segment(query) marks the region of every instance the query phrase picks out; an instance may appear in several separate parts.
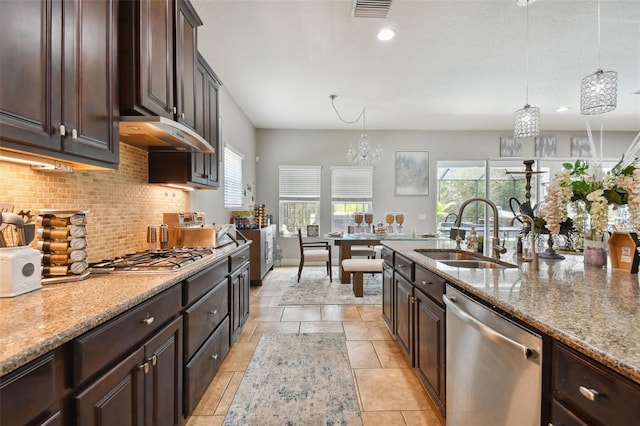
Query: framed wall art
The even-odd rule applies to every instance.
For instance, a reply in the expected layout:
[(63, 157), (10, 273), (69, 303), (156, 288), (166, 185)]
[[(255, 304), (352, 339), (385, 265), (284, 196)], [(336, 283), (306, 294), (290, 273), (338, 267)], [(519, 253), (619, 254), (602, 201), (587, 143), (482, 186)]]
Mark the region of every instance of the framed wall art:
[(520, 157), (522, 150), (522, 141), (518, 139), (513, 138), (501, 137), (500, 140), (500, 157)]
[(429, 195), (429, 151), (397, 151), (395, 154), (395, 191), (396, 195)]
[(550, 137), (535, 137), (535, 157), (556, 157), (556, 138), (552, 136)]
[(572, 158), (582, 158), (580, 159), (588, 158), (592, 156), (591, 147), (589, 141), (587, 137), (571, 137), (570, 141), (571, 143), (570, 154)]

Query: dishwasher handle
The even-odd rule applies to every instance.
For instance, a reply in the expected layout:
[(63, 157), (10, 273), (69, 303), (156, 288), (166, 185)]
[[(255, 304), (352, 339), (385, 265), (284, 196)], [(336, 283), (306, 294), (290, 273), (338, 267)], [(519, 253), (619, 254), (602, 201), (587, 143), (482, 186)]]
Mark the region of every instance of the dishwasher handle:
[(455, 302), (455, 297), (448, 297), (443, 294), (443, 300), (448, 309), (454, 314), (466, 322), (487, 338), (497, 343), (516, 351), (527, 359), (531, 358), (536, 354), (536, 350), (521, 344), (500, 333), (481, 322), (461, 309)]

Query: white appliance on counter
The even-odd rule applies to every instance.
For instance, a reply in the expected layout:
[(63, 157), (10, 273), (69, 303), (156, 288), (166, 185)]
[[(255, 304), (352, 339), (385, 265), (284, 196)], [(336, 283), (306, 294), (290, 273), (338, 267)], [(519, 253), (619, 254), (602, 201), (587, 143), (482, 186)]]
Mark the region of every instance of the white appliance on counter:
[(28, 246), (18, 246), (0, 248), (0, 297), (13, 297), (41, 288), (41, 252)]
[(539, 426), (541, 417), (542, 381), (542, 340), (540, 336), (488, 308), (447, 284), (444, 300), (446, 305), (446, 420), (447, 426), (489, 426), (502, 425)]

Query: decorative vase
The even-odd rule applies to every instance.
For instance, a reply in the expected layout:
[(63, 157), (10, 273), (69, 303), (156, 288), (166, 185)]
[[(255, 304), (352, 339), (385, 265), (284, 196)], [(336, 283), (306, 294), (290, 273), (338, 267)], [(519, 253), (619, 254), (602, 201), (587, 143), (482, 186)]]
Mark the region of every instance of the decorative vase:
[(596, 241), (588, 239), (584, 239), (584, 262), (586, 265), (598, 267), (606, 267), (607, 263), (607, 247), (605, 242), (601, 241)]

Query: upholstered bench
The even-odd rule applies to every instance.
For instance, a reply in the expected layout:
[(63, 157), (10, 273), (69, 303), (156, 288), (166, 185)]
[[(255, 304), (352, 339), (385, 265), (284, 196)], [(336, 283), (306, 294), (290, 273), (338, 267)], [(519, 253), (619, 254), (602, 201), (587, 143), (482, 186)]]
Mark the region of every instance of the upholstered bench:
[(346, 259), (342, 261), (342, 267), (344, 272), (353, 274), (353, 282), (352, 280), (353, 291), (356, 297), (363, 297), (363, 274), (366, 272), (382, 272), (383, 266), (383, 259)]

